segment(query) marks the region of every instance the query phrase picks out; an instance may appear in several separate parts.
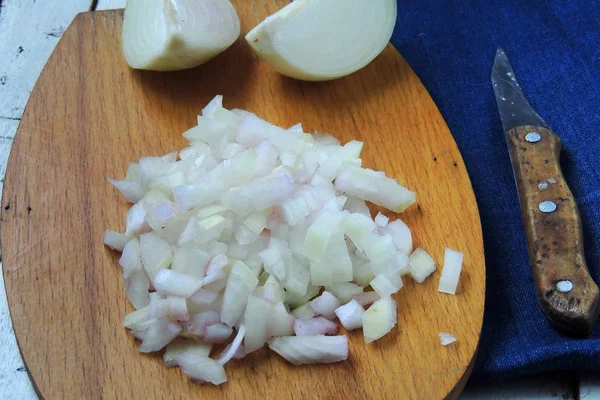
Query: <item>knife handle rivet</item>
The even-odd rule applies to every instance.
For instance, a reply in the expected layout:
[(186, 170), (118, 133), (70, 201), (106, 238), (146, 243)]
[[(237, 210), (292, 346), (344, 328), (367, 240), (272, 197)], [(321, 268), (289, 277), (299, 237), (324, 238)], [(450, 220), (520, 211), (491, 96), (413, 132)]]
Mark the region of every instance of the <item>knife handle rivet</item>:
[(525, 137), (525, 140), (530, 143), (535, 143), (540, 141), (541, 139), (541, 135), (537, 132), (528, 132)]
[(556, 203), (555, 203), (551, 201), (544, 201), (540, 203), (538, 207), (541, 212), (546, 213), (551, 213), (555, 211), (556, 211), (557, 207)]
[(566, 293), (570, 292), (573, 288), (574, 287), (573, 283), (569, 280), (561, 280), (556, 283), (556, 287), (558, 291), (562, 293)]

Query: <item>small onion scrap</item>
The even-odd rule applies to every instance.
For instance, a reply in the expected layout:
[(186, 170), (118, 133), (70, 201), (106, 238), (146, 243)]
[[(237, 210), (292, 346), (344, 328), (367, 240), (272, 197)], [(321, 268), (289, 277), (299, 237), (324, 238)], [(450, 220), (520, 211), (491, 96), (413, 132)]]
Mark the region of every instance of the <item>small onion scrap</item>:
[[(221, 384), (228, 380), (224, 367), (231, 359), (239, 359), (267, 345), (293, 365), (338, 362), (348, 358), (348, 338), (340, 333), (335, 317), (347, 331), (362, 327), (367, 344), (389, 333), (397, 321), (396, 303), (391, 296), (403, 288), (402, 275), (410, 274), (419, 282), (436, 269), (432, 258), (419, 248), (412, 253), (412, 235), (402, 220), (391, 221), (381, 213), (373, 220), (364, 199), (400, 212), (415, 202), (415, 194), (383, 173), (363, 168), (360, 156), (363, 143), (354, 141), (342, 146), (332, 135), (304, 133), (300, 124), (288, 129), (273, 125), (246, 111), (224, 109), (221, 96), (217, 96), (204, 108), (196, 126), (184, 133), (190, 144), (180, 152), (158, 157), (144, 157), (137, 163), (131, 163), (124, 180), (109, 180), (133, 204), (126, 216), (125, 234), (107, 230), (103, 238), (107, 246), (122, 253), (120, 261), (128, 297), (135, 309), (122, 322), (141, 343), (140, 352), (153, 352), (166, 348), (164, 358), (166, 366), (177, 366), (194, 381)], [(211, 347), (219, 342), (228, 344), (217, 359), (210, 358)], [(375, 291), (364, 290), (370, 284)]]

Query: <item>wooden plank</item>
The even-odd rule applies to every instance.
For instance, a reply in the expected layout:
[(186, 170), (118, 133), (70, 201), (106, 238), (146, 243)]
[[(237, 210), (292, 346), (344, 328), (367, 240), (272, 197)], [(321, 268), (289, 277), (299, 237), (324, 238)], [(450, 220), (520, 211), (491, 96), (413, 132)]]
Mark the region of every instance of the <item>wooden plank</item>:
[[(282, 398), (298, 397), (308, 386), (316, 398), (438, 398), (458, 396), (471, 366), (481, 327), (485, 278), (482, 240), (477, 207), (466, 170), (450, 133), (429, 95), (405, 62), (390, 45), (372, 65), (349, 77), (326, 83), (305, 83), (282, 78), (259, 62), (242, 39), (215, 60), (195, 70), (166, 74), (132, 71), (124, 64), (119, 43), (121, 16), (116, 12), (99, 12), (80, 15), (64, 37), (33, 92), (11, 154), (2, 207), (12, 206), (3, 212), (2, 239), (6, 287), (11, 310), (20, 314), (14, 325), (29, 370), (42, 394), (48, 398), (131, 398), (150, 392), (156, 398), (172, 398), (174, 391), (185, 397), (259, 398), (268, 392)], [(227, 107), (248, 109), (282, 126), (302, 121), (307, 130), (332, 131), (344, 142), (353, 138), (365, 141), (364, 165), (383, 170), (417, 191), (420, 203), (402, 216), (413, 229), (416, 244), (428, 249), (441, 265), (445, 245), (467, 253), (458, 296), (437, 293), (438, 273), (421, 285), (408, 281), (396, 298), (400, 310), (397, 329), (382, 341), (366, 346), (360, 331), (351, 333), (351, 361), (332, 365), (295, 369), (271, 352), (261, 351), (227, 367), (230, 381), (221, 387), (192, 385), (177, 369), (166, 369), (159, 358), (139, 355), (136, 344), (120, 323), (128, 308), (115, 255), (101, 245), (104, 228), (121, 229), (127, 206), (106, 180), (106, 176), (121, 176), (128, 162), (144, 154), (162, 154), (185, 144), (179, 134), (192, 125), (199, 109), (217, 93), (223, 93)], [(236, 0), (244, 32), (288, 1), (257, 2), (255, 10)], [(440, 331), (452, 332), (459, 340), (454, 346), (441, 347), (438, 336)]]

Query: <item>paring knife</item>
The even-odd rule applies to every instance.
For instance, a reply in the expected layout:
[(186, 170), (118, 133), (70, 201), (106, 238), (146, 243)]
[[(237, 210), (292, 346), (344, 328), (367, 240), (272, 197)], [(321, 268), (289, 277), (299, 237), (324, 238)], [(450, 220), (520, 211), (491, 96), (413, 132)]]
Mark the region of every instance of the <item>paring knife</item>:
[(546, 316), (559, 328), (575, 335), (586, 336), (590, 333), (600, 313), (599, 289), (591, 277), (587, 268), (584, 254), (582, 229), (578, 208), (572, 193), (564, 179), (560, 165), (561, 140), (546, 124), (526, 100), (505, 52), (500, 47), (496, 54), (491, 77), (494, 91), (508, 145), (521, 204), (522, 215), (539, 304)]

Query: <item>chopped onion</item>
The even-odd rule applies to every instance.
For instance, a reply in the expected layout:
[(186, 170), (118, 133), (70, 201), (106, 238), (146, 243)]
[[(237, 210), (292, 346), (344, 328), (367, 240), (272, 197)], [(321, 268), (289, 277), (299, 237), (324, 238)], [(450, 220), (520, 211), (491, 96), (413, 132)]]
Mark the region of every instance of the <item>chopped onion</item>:
[(242, 261), (238, 261), (233, 264), (225, 289), (221, 311), (221, 318), (224, 323), (232, 327), (240, 317), (245, 306), (248, 298), (258, 284), (258, 279)]
[(407, 255), (411, 254), (413, 247), (412, 239), (412, 235), (410, 230), (406, 224), (398, 219), (389, 223), (384, 227), (385, 231), (390, 234), (397, 249)]
[[(321, 339), (322, 335), (337, 333), (339, 321), (348, 331), (363, 326), (366, 342), (374, 341), (389, 331), (396, 322), (396, 305), (389, 296), (402, 288), (401, 276), (410, 272), (416, 277), (426, 273), (432, 261), (417, 250), (409, 257), (412, 246), (411, 232), (401, 220), (390, 222), (382, 213), (372, 218), (365, 199), (399, 210), (414, 201), (414, 194), (383, 173), (362, 168), (362, 142), (352, 141), (343, 145), (330, 134), (305, 134), (300, 126), (284, 130), (248, 112), (223, 108), (222, 96), (217, 96), (203, 109), (196, 126), (183, 133), (190, 144), (182, 150), (159, 157), (145, 157), (130, 165), (124, 181), (115, 182), (129, 200), (136, 201), (127, 213), (125, 236), (109, 230), (105, 234), (106, 244), (122, 252), (119, 262), (122, 267), (127, 297), (137, 310), (127, 315), (123, 323), (142, 344), (140, 348), (143, 352), (156, 351), (166, 346), (165, 361), (169, 366), (179, 365), (192, 379), (222, 383), (226, 378), (220, 365), (234, 358), (241, 358), (269, 343), (293, 363), (332, 362), (347, 358), (347, 339), (343, 337)], [(218, 361), (207, 359), (211, 346), (206, 342), (227, 344)], [(288, 339), (294, 334), (305, 335), (315, 343), (303, 337)], [(370, 284), (374, 291), (362, 292)]]
[(310, 302), (308, 302), (296, 308), (292, 311), (292, 315), (297, 318), (300, 319), (308, 319), (314, 317), (316, 314), (315, 310), (312, 307)]
[(332, 293), (343, 305), (351, 301), (353, 296), (357, 294), (362, 293), (364, 289), (360, 286), (353, 283), (337, 283), (326, 288), (328, 292)]
[(439, 335), (441, 343), (444, 346), (446, 346), (457, 341), (457, 340), (452, 334), (448, 333), (440, 332)]
[(462, 268), (463, 257), (464, 257), (463, 253), (447, 248), (445, 249), (444, 264), (439, 283), (438, 291), (450, 294), (456, 294), (456, 290), (458, 285)]
[(379, 295), (375, 292), (373, 291), (369, 291), (371, 292), (365, 292), (355, 295), (353, 295), (353, 300), (356, 300), (360, 305), (364, 307), (371, 304), (380, 299)]
[(290, 314), (287, 309), (283, 302), (280, 301), (273, 307), (271, 315), (269, 319), (269, 325), (267, 334), (269, 337), (284, 336), (288, 336), (293, 334), (295, 325), (295, 317)]
[(324, 291), (320, 296), (311, 301), (311, 306), (317, 314), (322, 315), (327, 319), (331, 319), (335, 318), (335, 309), (340, 306), (340, 301), (328, 291)]
[(390, 219), (381, 213), (378, 213), (375, 218), (375, 220), (374, 220), (378, 227), (386, 227), (388, 224), (389, 220)]
[(370, 285), (378, 295), (382, 298), (389, 296), (397, 292), (402, 288), (403, 284), (401, 276), (395, 275), (380, 274), (375, 277), (370, 283)]
[(149, 317), (149, 306), (145, 306), (130, 313), (126, 315), (122, 323), (124, 327), (133, 330), (145, 330), (151, 325), (152, 325), (155, 319)]
[(250, 295), (246, 305), (246, 309), (243, 322), (246, 327), (246, 335), (244, 340), (245, 352), (250, 353), (261, 348), (267, 340), (268, 320), (269, 322), (270, 311), (272, 306), (270, 302), (260, 297), (254, 295)]
[(314, 335), (312, 336), (293, 336), (279, 337), (269, 340), (269, 347), (285, 359), (294, 365), (322, 363), (333, 363), (348, 359), (348, 342), (346, 336), (336, 336)]
[(142, 265), (141, 252), (139, 243), (138, 239), (130, 239), (125, 245), (122, 252), (119, 262), (123, 269), (123, 277), (126, 279), (133, 273), (142, 269)]
[(417, 248), (411, 255), (409, 260), (410, 266), (410, 274), (417, 282), (421, 283), (430, 275), (436, 270), (435, 262), (431, 256), (421, 248)]
[(189, 297), (203, 285), (203, 281), (199, 279), (176, 271), (165, 269), (160, 269), (153, 281), (153, 285), (160, 294), (182, 297)]
[(336, 315), (346, 330), (350, 331), (362, 327), (363, 323), (363, 315), (365, 311), (363, 307), (360, 303), (353, 299), (346, 304), (339, 307), (334, 311)]
[(150, 282), (146, 274), (141, 270), (136, 270), (125, 279), (126, 291), (127, 296), (132, 305), (137, 309), (143, 308), (148, 305), (148, 293), (150, 286)]
[(216, 361), (206, 356), (204, 356), (195, 352), (184, 351), (176, 357), (176, 362), (180, 367), (184, 373), (192, 379), (209, 382), (215, 385), (219, 385), (227, 381), (227, 377), (224, 369), (222, 365)]
[(191, 315), (190, 319), (184, 324), (183, 329), (185, 336), (189, 336), (202, 337), (204, 336), (208, 327), (217, 324), (221, 324), (221, 319), (219, 313), (214, 311), (208, 311)]
[(294, 332), (297, 336), (318, 335), (333, 335), (337, 334), (338, 330), (338, 326), (333, 322), (320, 316), (316, 318), (304, 319), (298, 319), (294, 322), (293, 327)]
[(160, 299), (150, 302), (149, 311), (148, 316), (153, 319), (166, 318), (177, 321), (187, 321), (189, 318), (186, 299), (181, 297), (169, 297), (164, 299)]
[(388, 333), (395, 326), (397, 321), (396, 304), (392, 298), (389, 295), (388, 297), (382, 298), (373, 303), (363, 314), (363, 330), (365, 342), (367, 344), (379, 339)]
[(171, 268), (171, 270), (197, 278), (202, 279), (205, 275), (205, 273), (210, 256), (207, 252), (192, 246), (184, 246), (176, 250), (173, 257)]
[(127, 242), (132, 239), (120, 233), (110, 230), (106, 230), (104, 234), (104, 244), (108, 246), (112, 249), (117, 251), (122, 252)]
[(232, 328), (224, 324), (214, 324), (207, 327), (203, 339), (208, 343), (222, 343), (226, 342), (233, 332)]
[(169, 244), (165, 241), (155, 232), (151, 232), (140, 235), (140, 241), (141, 259), (145, 270), (150, 280), (154, 281), (159, 270), (169, 267), (173, 257), (173, 253)]
[(212, 348), (212, 344), (205, 343), (201, 341), (182, 338), (176, 338), (166, 346), (166, 348), (163, 357), (164, 362), (167, 367), (173, 367), (178, 366), (177, 357), (183, 353), (195, 354), (201, 356), (208, 357)]
[(347, 169), (340, 174), (335, 181), (335, 189), (353, 196), (359, 197), (395, 212), (402, 212), (416, 201), (415, 193), (403, 187), (395, 180), (370, 169), (361, 168), (352, 166)]
[(182, 329), (181, 325), (168, 320), (169, 319), (158, 319), (148, 328), (144, 336), (143, 342), (140, 346), (139, 351), (145, 353), (158, 351), (165, 347), (169, 343), (180, 333)]
[[(241, 348), (241, 344), (244, 338), (246, 331), (246, 327), (242, 324), (239, 328), (237, 333), (233, 341), (226, 348), (220, 356), (218, 362), (222, 365), (224, 365), (237, 355)], [(245, 356), (245, 349), (244, 354)]]

